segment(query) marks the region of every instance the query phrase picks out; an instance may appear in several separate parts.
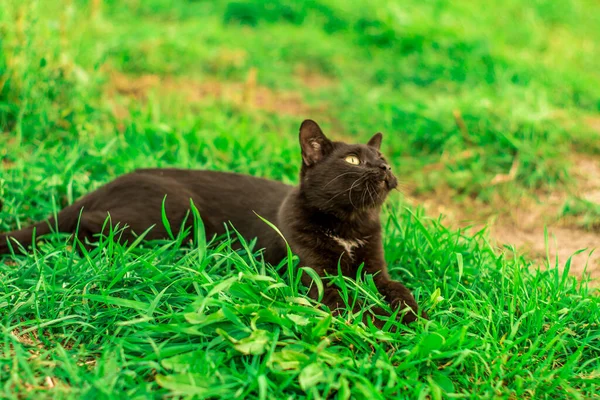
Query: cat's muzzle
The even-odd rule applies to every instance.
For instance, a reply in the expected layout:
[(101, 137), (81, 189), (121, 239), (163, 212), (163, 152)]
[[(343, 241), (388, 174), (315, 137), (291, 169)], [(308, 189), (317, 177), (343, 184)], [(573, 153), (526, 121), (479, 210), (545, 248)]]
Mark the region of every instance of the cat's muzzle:
[(385, 185), (388, 190), (392, 190), (396, 188), (398, 184), (397, 178), (393, 175), (391, 173), (387, 173), (384, 178), (384, 181)]

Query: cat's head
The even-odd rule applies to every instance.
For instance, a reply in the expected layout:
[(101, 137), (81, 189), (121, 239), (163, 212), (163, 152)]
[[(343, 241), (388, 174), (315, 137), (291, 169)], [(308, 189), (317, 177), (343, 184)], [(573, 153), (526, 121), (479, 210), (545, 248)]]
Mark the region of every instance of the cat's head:
[(378, 208), (384, 201), (388, 193), (397, 186), (397, 178), (392, 174), (391, 167), (380, 152), (382, 133), (377, 133), (365, 144), (348, 144), (329, 140), (324, 134), (316, 122), (309, 120), (305, 120), (300, 127), (300, 142), (302, 153), (302, 161), (300, 190), (311, 206), (327, 212), (348, 212)]

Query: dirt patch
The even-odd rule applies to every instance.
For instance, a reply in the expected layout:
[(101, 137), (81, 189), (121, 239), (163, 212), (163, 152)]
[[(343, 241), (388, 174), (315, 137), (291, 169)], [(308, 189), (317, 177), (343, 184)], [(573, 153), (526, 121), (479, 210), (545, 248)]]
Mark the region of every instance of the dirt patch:
[[(340, 140), (352, 141), (353, 139), (345, 135), (343, 125), (329, 112), (326, 103), (308, 104), (299, 92), (270, 89), (257, 83), (258, 73), (257, 69), (250, 69), (243, 82), (223, 81), (212, 79), (198, 80), (180, 77), (161, 76), (152, 74), (135, 75), (125, 74), (106, 66), (105, 71), (110, 79), (105, 86), (106, 98), (117, 121), (119, 130), (124, 131), (125, 122), (130, 116), (129, 111), (133, 102), (145, 102), (151, 94), (163, 97), (174, 96), (184, 99), (190, 103), (200, 105), (217, 101), (247, 110), (259, 110), (271, 113), (298, 117), (299, 121), (306, 118), (312, 118), (329, 125), (333, 136)], [(333, 80), (298, 65), (295, 72), (295, 78), (303, 82), (307, 87), (317, 90), (326, 86), (336, 85)]]
[(110, 84), (107, 90), (112, 94), (117, 93), (122, 95), (134, 97), (137, 99), (142, 99), (146, 98), (149, 91), (153, 88), (159, 85), (161, 81), (160, 77), (156, 75), (146, 74), (134, 77), (114, 71), (110, 75)]
[[(140, 100), (146, 100), (153, 91), (161, 96), (170, 95), (181, 96), (191, 103), (198, 103), (217, 100), (245, 108), (256, 109), (274, 113), (298, 116), (307, 116), (316, 109), (305, 103), (300, 93), (289, 91), (279, 91), (268, 88), (257, 83), (257, 69), (251, 69), (244, 82), (226, 82), (208, 79), (201, 81), (187, 78), (165, 77), (150, 74), (138, 75), (129, 75), (114, 71), (110, 72), (110, 80), (107, 86), (108, 98), (114, 99), (116, 94)], [(127, 107), (123, 105), (113, 101), (113, 112), (116, 118), (122, 119), (128, 116)]]
[(13, 168), (16, 164), (12, 161), (6, 158), (3, 158), (1, 162), (3, 167), (7, 170)]
[[(588, 231), (576, 225), (572, 218), (563, 217), (561, 211), (568, 197), (573, 196), (584, 199), (590, 202), (600, 204), (600, 162), (591, 156), (577, 155), (574, 159), (574, 167), (572, 171), (577, 183), (566, 191), (538, 194), (534, 197), (524, 197), (516, 201), (507, 201), (499, 197), (487, 205), (475, 200), (467, 199), (459, 204), (450, 202), (452, 194), (440, 188), (436, 193), (412, 197), (414, 203), (423, 205), (430, 215), (446, 215), (446, 222), (455, 227), (470, 227), (476, 231), (487, 225), (493, 242), (501, 249), (504, 245), (512, 246), (541, 262), (549, 257), (553, 266), (557, 256), (561, 268), (572, 255), (570, 273), (580, 277), (585, 271), (595, 278), (600, 278), (600, 231)], [(499, 176), (493, 179), (494, 184), (511, 181), (511, 174)], [(548, 234), (548, 250), (546, 246), (545, 232), (547, 228)], [(577, 252), (584, 249), (582, 253), (572, 256)]]
[(600, 204), (600, 157), (596, 157), (584, 155), (577, 156), (575, 163), (576, 167), (574, 171), (575, 176), (579, 183), (580, 183), (577, 188), (577, 195), (581, 198), (593, 203)]
[(589, 117), (585, 119), (586, 124), (592, 129), (599, 133), (600, 133), (600, 117), (596, 116), (594, 117)]
[(305, 86), (309, 88), (314, 90), (318, 90), (322, 88), (328, 88), (336, 84), (335, 80), (322, 74), (312, 70), (304, 64), (297, 64), (294, 71), (295, 78)]
[(37, 330), (31, 331), (33, 332), (23, 334), (19, 329), (14, 329), (11, 333), (19, 343), (31, 348), (43, 349), (43, 345), (39, 339), (37, 332)]
[[(585, 270), (595, 278), (600, 278), (600, 235), (590, 232), (586, 232), (576, 228), (565, 228), (553, 226), (548, 226), (548, 248), (546, 248), (544, 228), (528, 230), (521, 227), (498, 224), (491, 229), (491, 235), (500, 244), (513, 245), (519, 250), (529, 254), (533, 259), (544, 260), (549, 256), (550, 266), (554, 265), (557, 257), (560, 268), (564, 267), (567, 261), (571, 257), (570, 273), (581, 277)], [(581, 250), (585, 250), (577, 255), (573, 255)]]

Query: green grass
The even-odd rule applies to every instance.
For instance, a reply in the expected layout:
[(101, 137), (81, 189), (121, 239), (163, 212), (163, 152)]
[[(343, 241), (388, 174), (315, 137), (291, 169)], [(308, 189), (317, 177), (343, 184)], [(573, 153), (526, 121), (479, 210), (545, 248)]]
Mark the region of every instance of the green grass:
[[(600, 96), (598, 3), (591, 1), (492, 1), (481, 7), (474, 2), (408, 1), (403, 3), (325, 0), (287, 6), (287, 2), (103, 1), (99, 10), (85, 1), (45, 2), (6, 0), (0, 8), (0, 194), (0, 232), (39, 220), (118, 175), (139, 167), (165, 166), (236, 171), (295, 183), (299, 166), (297, 124), (307, 116), (321, 122), (331, 136), (366, 141), (376, 131), (384, 132), (384, 148), (402, 181), (415, 182), (422, 195), (442, 186), (456, 198), (471, 196), (486, 201), (499, 194), (508, 198), (560, 187), (571, 181), (570, 161), (576, 153), (600, 154), (598, 135), (584, 121), (600, 112)], [(429, 313), (431, 321), (380, 331), (347, 314), (334, 318), (306, 298), (296, 271), (290, 277), (263, 263), (250, 242), (239, 253), (230, 248), (237, 235), (206, 244), (200, 236), (191, 246), (176, 240), (121, 247), (108, 239), (90, 253), (75, 253), (64, 236), (55, 236), (28, 255), (4, 257), (0, 263), (0, 395), (15, 398), (143, 397), (184, 396), (238, 398), (448, 398), (452, 397), (515, 398), (592, 398), (600, 386), (600, 302), (587, 283), (568, 276), (569, 260), (550, 260), (538, 266), (508, 249), (502, 253), (490, 246), (485, 232), (474, 235), (452, 230), (418, 210), (407, 209), (399, 196), (393, 195), (384, 214), (386, 255), (392, 276), (406, 283)], [(271, 112), (226, 99), (187, 100), (185, 93), (206, 83), (244, 82), (254, 68), (259, 84), (275, 93), (294, 92), (303, 103), (297, 111)], [(129, 78), (152, 74), (170, 82), (138, 99), (114, 92), (114, 70)], [(351, 303), (356, 296), (372, 305), (378, 302), (370, 278), (358, 283), (334, 277)], [(508, 173), (518, 159), (515, 181), (503, 187), (489, 184), (496, 175)], [(594, 219), (595, 215), (575, 204), (564, 212)], [(301, 74), (319, 75), (319, 84), (306, 84)], [(127, 117), (114, 115), (115, 103), (128, 110)]]

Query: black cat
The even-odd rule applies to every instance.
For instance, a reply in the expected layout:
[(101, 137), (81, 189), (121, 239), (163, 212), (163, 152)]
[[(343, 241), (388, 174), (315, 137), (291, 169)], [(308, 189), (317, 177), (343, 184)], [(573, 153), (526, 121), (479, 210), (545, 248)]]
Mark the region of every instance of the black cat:
[[(245, 238), (258, 238), (258, 246), (264, 249), (265, 260), (273, 264), (279, 263), (286, 255), (285, 244), (279, 235), (259, 218), (256, 213), (278, 226), (295, 254), (300, 257), (300, 265), (312, 267), (320, 276), (337, 274), (339, 264), (344, 275), (355, 279), (359, 266), (364, 263), (364, 272), (373, 274), (378, 289), (393, 308), (409, 309), (405, 314), (399, 314), (404, 323), (416, 320), (418, 307), (410, 291), (400, 283), (390, 280), (385, 262), (381, 236), (380, 209), (389, 191), (396, 187), (397, 181), (380, 151), (382, 136), (379, 132), (365, 145), (329, 141), (315, 121), (305, 120), (300, 127), (300, 141), (303, 159), (299, 187), (292, 187), (279, 182), (231, 173), (169, 169), (142, 169), (125, 175), (87, 195), (59, 212), (57, 217), (30, 227), (0, 235), (0, 254), (9, 252), (8, 241), (12, 238), (24, 246), (32, 244), (32, 236), (50, 233), (55, 226), (59, 232), (77, 233), (82, 243), (93, 241), (97, 234), (102, 233), (108, 214), (112, 223), (127, 227), (120, 240), (131, 242), (138, 235), (154, 225), (145, 239), (160, 239), (168, 237), (161, 214), (164, 198), (167, 217), (175, 235), (189, 212), (191, 199), (201, 213), (207, 237), (224, 234), (226, 223), (231, 222)], [(327, 287), (322, 301), (333, 310), (344, 306), (337, 289)], [(309, 292), (312, 298), (317, 298), (317, 289), (313, 284)], [(310, 285), (311, 279), (306, 276), (305, 284)]]

